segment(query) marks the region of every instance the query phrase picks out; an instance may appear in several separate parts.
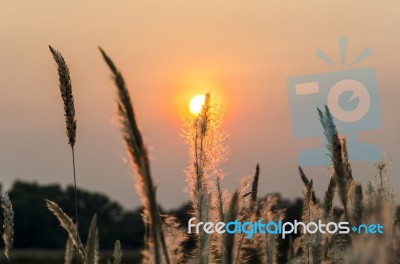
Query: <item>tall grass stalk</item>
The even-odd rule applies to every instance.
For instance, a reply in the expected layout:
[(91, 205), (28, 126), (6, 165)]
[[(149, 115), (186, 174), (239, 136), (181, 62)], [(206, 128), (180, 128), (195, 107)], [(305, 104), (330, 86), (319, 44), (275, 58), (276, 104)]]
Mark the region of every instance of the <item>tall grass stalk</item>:
[(333, 176), (330, 179), (328, 188), (325, 193), (324, 198), (324, 219), (327, 220), (329, 219), (332, 213), (334, 199), (336, 191), (336, 182)]
[(347, 146), (346, 140), (340, 140), (338, 132), (332, 116), (328, 107), (326, 105), (324, 113), (319, 109), (317, 109), (322, 127), (323, 127), (325, 136), (328, 142), (328, 146), (327, 146), (330, 151), (331, 160), (333, 165), (334, 171), (334, 178), (338, 187), (339, 192), (339, 196), (343, 206), (346, 220), (349, 220), (348, 201), (349, 189), (353, 182), (352, 173), (350, 163), (348, 159)]
[(112, 263), (117, 264), (121, 264), (122, 258), (123, 253), (121, 248), (121, 244), (119, 240), (118, 239), (115, 243), (113, 254), (114, 260), (114, 262)]
[[(223, 264), (232, 264), (233, 262), (234, 256), (235, 234), (230, 234), (226, 231), (223, 236), (224, 236), (223, 242), (225, 249), (224, 251)], [(235, 221), (237, 219), (239, 211), (238, 198), (239, 195), (237, 191), (233, 194), (233, 195), (231, 199), (229, 208), (225, 221), (226, 223)]]
[[(279, 249), (278, 236), (266, 232), (266, 234), (261, 236), (262, 245), (257, 248), (261, 254), (261, 263), (274, 264), (278, 264)], [(284, 219), (285, 214), (285, 210), (276, 208), (278, 201), (278, 195), (267, 195), (262, 204), (261, 212), (260, 214), (263, 218), (265, 222), (277, 222)], [(252, 261), (248, 263), (253, 263)]]
[[(192, 205), (192, 215), (200, 222), (207, 222), (211, 220), (221, 219), (223, 211), (222, 193), (220, 187), (220, 179), (221, 173), (218, 169), (218, 165), (225, 159), (225, 150), (222, 142), (224, 139), (224, 134), (219, 131), (222, 121), (222, 114), (218, 105), (212, 97), (210, 93), (205, 94), (205, 100), (200, 113), (192, 116), (186, 121), (184, 134), (189, 145), (189, 151), (191, 158), (190, 164), (186, 172), (188, 185), (188, 191)], [(211, 248), (211, 237), (201, 230), (197, 240), (197, 255), (201, 264), (209, 263), (210, 259), (210, 252), (214, 255), (220, 255), (214, 249), (218, 251), (218, 247)], [(215, 176), (217, 183), (217, 190), (210, 185), (210, 177)]]
[[(241, 197), (239, 197), (239, 206), (240, 210), (239, 214), (242, 221), (254, 222), (258, 220), (258, 216), (259, 216), (257, 200), (258, 196), (258, 186), (259, 182), (260, 170), (259, 164), (257, 164), (252, 177), (251, 189), (250, 192), (245, 193), (250, 185), (248, 180), (249, 179), (245, 177), (242, 181), (241, 187), (239, 189)], [(237, 264), (242, 263), (259, 263), (260, 260), (259, 257), (263, 242), (259, 239), (259, 235), (255, 235), (254, 241), (245, 238), (245, 233), (238, 236), (237, 241), (235, 263)], [(248, 200), (246, 204), (246, 199)]]
[(63, 57), (60, 52), (49, 46), (49, 48), (58, 67), (59, 85), (60, 90), (64, 105), (65, 118), (66, 124), (66, 133), (68, 138), (68, 142), (71, 147), (72, 155), (73, 175), (74, 183), (75, 215), (77, 226), (79, 222), (78, 205), (76, 176), (75, 155), (75, 149), (74, 149), (76, 141), (76, 126), (75, 113), (74, 100), (72, 92), (72, 87), (69, 69)]
[(110, 69), (117, 89), (118, 98), (117, 101), (119, 114), (121, 118), (123, 137), (136, 170), (135, 179), (136, 177), (136, 187), (144, 207), (144, 213), (147, 223), (150, 228), (150, 232), (154, 246), (154, 263), (161, 263), (162, 259), (160, 252), (160, 247), (166, 263), (170, 264), (170, 260), (165, 239), (162, 223), (156, 197), (156, 189), (154, 185), (154, 181), (151, 175), (147, 146), (146, 148), (140, 131), (137, 124), (136, 118), (129, 93), (122, 75), (113, 62), (104, 51), (100, 48), (103, 58)]
[[(78, 254), (83, 261), (83, 264), (98, 264), (100, 260), (99, 254), (99, 236), (97, 224), (97, 215), (95, 214), (92, 219), (87, 238), (86, 246), (82, 245), (81, 239), (78, 233), (76, 223), (75, 225), (73, 221), (56, 203), (49, 200), (45, 200), (48, 208), (56, 217), (60, 223), (63, 228), (67, 231), (68, 237), (65, 250), (64, 261), (65, 264), (71, 264), (73, 259), (73, 253), (74, 247), (78, 250)], [(114, 255), (114, 264), (120, 264), (122, 256), (121, 246), (118, 240), (115, 244)]]
[(99, 257), (99, 242), (97, 224), (97, 215), (95, 214), (92, 219), (91, 226), (90, 224), (89, 232), (86, 244), (86, 263), (84, 264), (94, 264), (98, 263)]
[(60, 223), (63, 228), (67, 231), (69, 238), (70, 238), (82, 259), (86, 259), (86, 250), (81, 241), (76, 225), (71, 219), (56, 203), (49, 200), (44, 200), (46, 201), (46, 205), (51, 212), (56, 216)]

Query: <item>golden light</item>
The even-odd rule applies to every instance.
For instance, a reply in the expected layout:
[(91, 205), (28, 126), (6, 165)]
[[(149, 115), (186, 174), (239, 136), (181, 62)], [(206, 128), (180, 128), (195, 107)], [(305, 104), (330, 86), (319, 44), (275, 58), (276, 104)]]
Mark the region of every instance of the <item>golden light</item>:
[(189, 110), (192, 114), (196, 115), (200, 113), (205, 100), (205, 96), (204, 94), (200, 94), (193, 97), (192, 98), (189, 103)]

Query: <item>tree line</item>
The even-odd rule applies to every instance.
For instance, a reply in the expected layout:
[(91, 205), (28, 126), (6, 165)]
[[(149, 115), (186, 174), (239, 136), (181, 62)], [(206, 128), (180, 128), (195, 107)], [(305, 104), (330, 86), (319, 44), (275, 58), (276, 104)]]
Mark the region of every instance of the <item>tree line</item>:
[[(19, 249), (29, 248), (46, 249), (64, 249), (67, 238), (67, 234), (64, 230), (60, 228), (57, 220), (46, 208), (44, 199), (48, 199), (57, 203), (68, 215), (73, 216), (75, 208), (74, 201), (74, 190), (73, 186), (68, 186), (63, 188), (58, 184), (41, 185), (35, 182), (29, 182), (18, 180), (13, 183), (8, 193), (12, 202), (15, 215), (14, 229), (15, 233), (14, 248)], [(77, 194), (79, 198), (79, 226), (81, 234), (87, 234), (93, 216), (96, 212), (98, 218), (99, 232), (99, 238), (104, 249), (109, 249), (113, 248), (115, 240), (119, 239), (124, 248), (135, 249), (143, 248), (145, 229), (142, 218), (142, 207), (132, 210), (126, 210), (117, 202), (112, 200), (104, 194), (98, 192), (94, 192), (82, 189), (78, 189)], [(293, 201), (287, 200), (278, 195), (279, 199), (278, 206), (286, 210), (286, 221), (293, 221), (300, 218), (302, 206), (302, 199), (299, 198)], [(188, 221), (191, 217), (189, 213), (191, 209), (189, 203), (185, 203), (177, 209), (167, 211), (160, 208), (160, 211), (173, 215), (178, 219), (182, 226), (187, 227)], [(189, 240), (187, 247), (192, 247), (193, 241)], [(0, 213), (0, 224), (3, 216)], [(0, 193), (2, 188), (0, 184)]]

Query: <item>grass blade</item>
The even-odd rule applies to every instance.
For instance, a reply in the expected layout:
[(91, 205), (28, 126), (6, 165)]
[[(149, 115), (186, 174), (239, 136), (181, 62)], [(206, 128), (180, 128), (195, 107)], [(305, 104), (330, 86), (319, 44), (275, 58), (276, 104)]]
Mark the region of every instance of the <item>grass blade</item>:
[(154, 245), (154, 260), (157, 264), (161, 262), (160, 253), (160, 244), (167, 264), (171, 263), (170, 262), (160, 215), (156, 199), (156, 191), (151, 174), (150, 169), (148, 153), (142, 137), (142, 135), (138, 127), (134, 111), (129, 93), (122, 75), (105, 52), (100, 47), (100, 51), (106, 63), (112, 72), (114, 81), (118, 92), (118, 109), (121, 119), (123, 136), (129, 153), (135, 166), (136, 172), (135, 177), (137, 182), (136, 186), (144, 207), (144, 213), (150, 227), (150, 232), (152, 236), (152, 241)]
[(86, 244), (86, 264), (96, 264), (99, 258), (98, 253), (98, 240), (97, 219), (97, 215), (95, 214), (92, 219), (92, 220), (89, 231), (88, 238)]
[(85, 249), (82, 244), (80, 238), (79, 238), (76, 226), (73, 222), (57, 204), (51, 201), (46, 199), (46, 205), (51, 212), (56, 216), (59, 221), (61, 225), (67, 232), (75, 247), (77, 248), (80, 255), (83, 259), (86, 259), (86, 253)]

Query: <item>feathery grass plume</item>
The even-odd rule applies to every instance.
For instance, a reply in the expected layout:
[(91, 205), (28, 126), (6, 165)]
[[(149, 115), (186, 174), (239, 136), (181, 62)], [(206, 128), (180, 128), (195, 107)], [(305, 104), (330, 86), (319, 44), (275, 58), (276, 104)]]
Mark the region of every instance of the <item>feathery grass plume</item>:
[(113, 255), (114, 259), (114, 264), (121, 264), (123, 253), (121, 248), (121, 244), (119, 240), (118, 239), (115, 243)]
[(320, 232), (316, 232), (318, 233), (313, 234), (311, 240), (312, 238), (312, 244), (311, 242), (310, 250), (312, 261), (313, 264), (320, 264), (322, 263), (323, 255), (322, 257), (323, 250), (321, 250), (322, 244), (322, 235)]
[(74, 250), (74, 247), (73, 242), (69, 236), (66, 243), (64, 258), (64, 264), (71, 264), (72, 262)]
[[(234, 250), (235, 234), (230, 234), (226, 232), (225, 232), (223, 236), (224, 236), (223, 242), (225, 250), (224, 249), (223, 262), (225, 264), (231, 264), (233, 263), (234, 255)], [(225, 221), (226, 223), (231, 222), (236, 220), (239, 212), (238, 197), (239, 195), (237, 190), (233, 195), (230, 204), (229, 209), (227, 213)]]
[[(309, 184), (310, 183), (301, 166), (298, 166), (298, 171), (299, 169), (300, 176), (306, 188)], [(314, 190), (312, 190), (311, 197), (313, 203), (316, 204), (317, 202), (317, 200)]]
[[(343, 253), (349, 245), (349, 235), (339, 234), (340, 233), (331, 234), (327, 233), (323, 235), (322, 253), (325, 262), (335, 264), (343, 264)], [(339, 208), (334, 208), (331, 212), (330, 217), (326, 220), (325, 224), (328, 222), (338, 222), (346, 220), (343, 217), (344, 210)], [(325, 208), (324, 213), (325, 215)]]
[(160, 246), (167, 264), (171, 263), (170, 262), (163, 229), (156, 197), (156, 190), (150, 170), (148, 151), (145, 145), (135, 117), (134, 109), (131, 103), (131, 99), (126, 85), (122, 75), (108, 56), (101, 48), (99, 48), (104, 60), (110, 69), (118, 92), (118, 97), (117, 101), (119, 114), (121, 118), (123, 138), (124, 138), (128, 151), (135, 166), (136, 171), (135, 175), (136, 181), (136, 187), (144, 207), (144, 214), (148, 221), (147, 223), (150, 228), (150, 233), (152, 237), (152, 242), (154, 249), (154, 263), (161, 263)]
[(380, 160), (375, 165), (378, 171), (378, 173), (369, 181), (365, 197), (365, 217), (369, 217), (376, 214), (376, 211), (379, 207), (379, 203), (385, 202), (394, 206), (396, 200), (396, 196), (394, 191), (391, 185), (389, 176), (390, 168), (390, 164), (383, 155)]
[(164, 219), (164, 223), (166, 240), (168, 247), (169, 255), (172, 263), (177, 264), (181, 264), (185, 263), (186, 257), (184, 253), (184, 247), (188, 239), (187, 231), (183, 229), (179, 223), (177, 218), (173, 216), (166, 215)]
[(260, 168), (259, 164), (257, 164), (253, 174), (253, 180), (251, 186), (250, 198), (249, 207), (249, 212), (250, 216), (247, 218), (251, 221), (256, 221), (259, 215), (258, 204), (258, 199), (257, 201), (258, 195), (259, 180), (260, 172)]
[(260, 168), (258, 163), (256, 166), (256, 167), (253, 178), (252, 186), (251, 191), (250, 202), (251, 210), (257, 217), (257, 204), (258, 186), (259, 182)]
[[(210, 220), (214, 222), (223, 222), (224, 220), (226, 211), (228, 206), (226, 197), (228, 196), (227, 191), (222, 189), (221, 184), (221, 175), (217, 175), (215, 195), (212, 196), (212, 204), (210, 212), (214, 212), (210, 216)], [(221, 263), (224, 249), (223, 246), (223, 239), (221, 235), (215, 233), (211, 235), (211, 245), (210, 252), (211, 250), (210, 263)]]
[(303, 182), (306, 187), (309, 183), (309, 181), (304, 172), (301, 166), (298, 166), (298, 168), (300, 175), (301, 179)]
[[(306, 187), (304, 194), (303, 208), (302, 217), (302, 221), (307, 224), (312, 221), (313, 217), (314, 209), (314, 204), (312, 200), (313, 185), (313, 181), (311, 180), (310, 180)], [(311, 247), (312, 243), (310, 234), (306, 233), (303, 230), (302, 238), (303, 244), (302, 242), (303, 252), (303, 260), (308, 263), (310, 263), (311, 259)]]
[[(151, 235), (149, 231), (150, 226), (149, 226), (146, 215), (144, 213), (140, 213), (141, 217), (144, 224), (144, 252), (148, 252), (150, 244), (151, 244)], [(147, 262), (143, 260), (142, 262), (145, 263), (150, 262), (150, 259), (147, 260)], [(150, 257), (147, 253), (146, 256), (148, 256)]]
[(238, 197), (238, 220), (241, 221), (245, 221), (250, 218), (251, 214), (250, 207), (250, 196), (251, 192), (249, 189), (251, 185), (251, 176), (249, 175), (240, 179), (240, 184), (238, 188), (237, 187)]
[(14, 214), (11, 201), (7, 193), (3, 193), (1, 196), (1, 206), (3, 210), (3, 216), (4, 220), (3, 227), (3, 234), (2, 236), (4, 244), (4, 253), (7, 259), (10, 260), (12, 245), (13, 247), (14, 235)]
[(324, 218), (326, 221), (330, 217), (332, 213), (333, 203), (335, 195), (336, 189), (336, 182), (333, 176), (330, 179), (328, 188), (325, 193), (324, 198)]
[(82, 259), (86, 260), (86, 251), (84, 247), (78, 234), (78, 232), (75, 224), (74, 223), (57, 204), (51, 201), (46, 199), (46, 205), (51, 212), (56, 216), (59, 221), (61, 225), (67, 232), (75, 247), (78, 251)]
[[(385, 229), (383, 239), (388, 240), (390, 235), (391, 237), (395, 229), (394, 222), (396, 215), (397, 206), (392, 198), (392, 194), (388, 194), (387, 186), (385, 186), (385, 180), (382, 181), (375, 176), (375, 179), (379, 181), (379, 185), (378, 189), (372, 190), (372, 193), (367, 194), (367, 202), (372, 208), (365, 210), (370, 213), (365, 215), (366, 222), (375, 223), (380, 223)], [(383, 182), (383, 187), (380, 183)], [(381, 175), (386, 178), (387, 176)]]
[(338, 136), (333, 138), (332, 159), (335, 173), (334, 174), (335, 180), (336, 180), (339, 192), (339, 196), (342, 203), (346, 220), (349, 220), (348, 205), (349, 192), (349, 188), (353, 182), (352, 178), (347, 178), (348, 174), (346, 172), (347, 162), (343, 158), (343, 154), (342, 156), (343, 151), (342, 147), (343, 147)]
[(350, 183), (353, 181), (350, 164), (348, 160), (347, 149), (347, 145), (345, 139), (342, 144), (340, 139), (335, 125), (331, 114), (329, 108), (325, 105), (325, 113), (318, 109), (317, 108), (320, 119), (320, 121), (323, 127), (326, 138), (328, 142), (328, 148), (331, 153), (331, 158), (334, 169), (334, 177), (336, 181), (338, 186), (340, 199), (342, 203), (344, 210), (346, 220), (349, 220), (348, 205), (348, 192)]
[[(198, 242), (198, 256), (199, 262), (200, 264), (204, 264), (209, 263), (210, 259), (210, 254), (211, 256), (213, 255), (209, 253), (213, 253), (211, 249), (212, 242), (211, 240), (211, 236), (210, 236), (201, 229), (199, 233)], [(200, 198), (199, 203), (199, 209), (198, 213), (201, 218), (199, 218), (204, 220), (204, 223), (210, 221), (211, 202), (212, 198), (211, 197), (211, 193), (206, 192), (202, 194), (199, 198)], [(205, 189), (203, 185), (201, 192)]]
[[(245, 177), (242, 181), (239, 190), (239, 213), (240, 221), (244, 221), (253, 222), (257, 221), (258, 215), (258, 206), (257, 202), (258, 188), (260, 169), (259, 164), (257, 164), (252, 177), (251, 190), (246, 193), (247, 189), (250, 185), (249, 178)], [(243, 232), (237, 239), (236, 258), (235, 263), (258, 263), (261, 261), (259, 257), (259, 248), (263, 242), (256, 236), (250, 240), (245, 238), (245, 234)], [(248, 199), (248, 202), (244, 199)]]
[(334, 176), (337, 182), (337, 184), (339, 188), (339, 193), (342, 203), (344, 207), (346, 217), (347, 219), (347, 202), (348, 198), (347, 185), (347, 180), (345, 177), (344, 167), (344, 163), (342, 153), (342, 146), (340, 140), (338, 136), (335, 136), (332, 141), (332, 160), (334, 168), (335, 174)]
[(333, 143), (332, 141), (335, 136), (339, 134), (334, 123), (333, 118), (328, 107), (328, 106), (325, 105), (325, 113), (323, 113), (318, 107), (317, 109), (320, 121), (322, 125), (324, 130), (324, 134), (327, 140), (328, 144), (327, 148), (331, 151)]
[(375, 164), (375, 165), (378, 170), (379, 183), (382, 188), (386, 186), (384, 185), (390, 185), (388, 184), (389, 182), (388, 175), (390, 171), (390, 168), (391, 166), (389, 161), (387, 161), (385, 155), (382, 155), (381, 159)]
[[(222, 175), (218, 168), (219, 164), (225, 160), (226, 152), (223, 142), (226, 136), (220, 130), (222, 122), (222, 113), (219, 106), (209, 93), (207, 92), (201, 112), (197, 115), (193, 115), (188, 118), (185, 123), (184, 135), (189, 146), (189, 153), (191, 157), (191, 161), (186, 173), (188, 185), (187, 190), (189, 194), (193, 210), (191, 213), (200, 222), (207, 222), (211, 219), (216, 220), (221, 217), (221, 206), (216, 205), (221, 197), (214, 197), (219, 190), (215, 190), (210, 184), (210, 178), (213, 176), (218, 179)], [(199, 259), (199, 263), (209, 263), (211, 240), (209, 235), (200, 230), (197, 241), (197, 255)], [(212, 247), (211, 256), (215, 255)]]
[(384, 228), (383, 234), (372, 235), (367, 233), (361, 233), (353, 237), (351, 247), (348, 247), (344, 255), (345, 263), (399, 263), (399, 259), (395, 259), (395, 242), (394, 244), (395, 233), (393, 227), (394, 208), (390, 201), (387, 200), (383, 197), (378, 195), (373, 197), (375, 200), (373, 213), (369, 217), (364, 219), (364, 223), (368, 224), (375, 223), (381, 224)]
[(217, 180), (217, 205), (219, 216), (219, 221), (223, 221), (224, 219), (224, 205), (223, 192), (221, 188), (221, 179), (218, 175)]
[(342, 153), (344, 165), (344, 169), (345, 177), (350, 183), (353, 182), (354, 182), (353, 179), (352, 174), (352, 170), (348, 157), (347, 139), (345, 138), (343, 138), (341, 144), (342, 142)]
[(343, 256), (346, 249), (349, 245), (348, 241), (348, 237), (340, 235), (341, 234), (332, 234), (327, 242), (327, 256), (326, 260), (333, 264), (342, 264), (343, 262)]
[(251, 179), (251, 175), (248, 175), (240, 179), (240, 184), (237, 190), (239, 196), (238, 197), (238, 208), (239, 206), (238, 219), (240, 221), (242, 221), (246, 219), (249, 219), (251, 215), (250, 206), (250, 197), (251, 191), (249, 191)]
[[(256, 239), (261, 238), (262, 244), (257, 246), (258, 254), (261, 255), (261, 261), (254, 261), (254, 258), (250, 263), (261, 263), (274, 264), (278, 263), (279, 249), (278, 236), (267, 232), (266, 234), (257, 234)], [(263, 219), (265, 223), (272, 222), (278, 222), (279, 220), (283, 220), (285, 214), (285, 210), (276, 208), (279, 199), (277, 195), (268, 195), (263, 202), (260, 215), (264, 217)], [(259, 241), (256, 242), (259, 243)]]
[[(303, 208), (302, 217), (302, 221), (306, 223), (312, 222), (323, 221), (323, 223), (328, 222), (328, 218), (331, 218), (332, 205), (333, 201), (332, 190), (332, 183), (328, 188), (325, 195), (324, 205), (320, 205), (319, 203), (315, 201), (315, 194), (313, 188), (313, 182), (311, 179), (306, 186), (304, 194)], [(304, 263), (322, 263), (323, 260), (327, 261), (329, 260), (328, 256), (330, 251), (329, 244), (332, 236), (328, 233), (323, 234), (317, 233), (313, 234), (309, 233), (304, 233), (305, 231), (303, 229), (302, 240), (303, 253), (301, 261)]]
[(388, 202), (392, 204), (394, 203), (396, 198), (395, 193), (390, 182), (389, 173), (390, 173), (391, 165), (391, 161), (386, 159), (385, 155), (382, 155), (381, 159), (375, 164), (375, 165), (378, 170), (378, 175), (374, 177), (376, 182), (378, 176), (379, 181), (378, 185), (380, 190), (380, 195), (383, 195)]
[(76, 141), (76, 124), (75, 115), (74, 98), (73, 98), (71, 81), (69, 69), (63, 57), (60, 52), (56, 50), (49, 45), (49, 48), (58, 67), (59, 85), (60, 90), (64, 105), (65, 118), (66, 122), (66, 131), (68, 139), (68, 142), (71, 147), (72, 153), (73, 172), (74, 182), (75, 206), (75, 222), (79, 223), (77, 191), (76, 175), (75, 162), (75, 149), (74, 149)]
[[(250, 197), (251, 191), (249, 191), (251, 176), (245, 176), (240, 180), (240, 184), (237, 190), (238, 196), (238, 215), (237, 220), (241, 222), (249, 221), (251, 217), (250, 204)], [(247, 241), (245, 237), (245, 233), (241, 233), (240, 235), (235, 236), (236, 244), (236, 248), (234, 249), (234, 253), (235, 263), (242, 262), (247, 258), (247, 254), (249, 249)]]
[(95, 214), (92, 219), (86, 244), (86, 259), (85, 264), (97, 264), (99, 259), (99, 254), (98, 250), (99, 246), (98, 236), (97, 221), (97, 215)]
[(72, 89), (71, 80), (70, 76), (69, 69), (65, 61), (60, 52), (56, 50), (49, 46), (51, 52), (57, 65), (58, 65), (59, 85), (62, 97), (64, 103), (64, 107), (66, 123), (67, 134), (68, 138), (68, 142), (71, 146), (73, 148), (75, 144), (76, 140), (76, 123), (75, 116), (74, 99), (72, 93)]
[[(215, 222), (224, 222), (227, 212), (229, 209), (230, 203), (229, 205), (231, 195), (228, 190), (223, 190), (220, 183), (220, 186), (213, 185), (211, 189), (210, 188), (211, 194), (210, 221)], [(211, 242), (210, 246), (211, 246), (210, 250), (211, 254), (209, 262), (219, 264), (217, 263), (222, 263), (223, 255), (224, 253), (223, 236), (217, 233), (213, 233), (211, 236)], [(221, 175), (217, 175), (216, 177), (221, 180)]]

